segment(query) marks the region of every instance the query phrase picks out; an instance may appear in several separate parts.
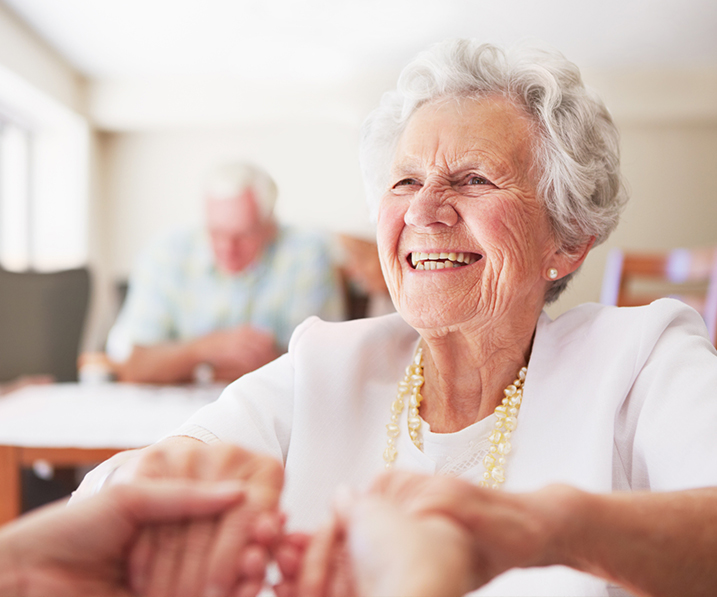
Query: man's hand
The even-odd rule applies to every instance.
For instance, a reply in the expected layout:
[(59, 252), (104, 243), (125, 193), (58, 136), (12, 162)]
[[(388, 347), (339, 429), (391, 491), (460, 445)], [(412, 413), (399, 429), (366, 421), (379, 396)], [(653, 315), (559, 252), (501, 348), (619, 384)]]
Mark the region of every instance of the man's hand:
[(198, 362), (205, 362), (213, 367), (215, 380), (232, 381), (262, 366), (278, 357), (280, 353), (276, 347), (274, 338), (272, 334), (247, 325), (243, 325), (232, 329), (213, 332), (195, 341), (195, 348)]
[(186, 341), (167, 342), (151, 345), (135, 345), (128, 359), (121, 363), (114, 363), (112, 367), (119, 381), (135, 383), (159, 383), (166, 384), (192, 382), (197, 366), (204, 364), (211, 366), (215, 380), (231, 382), (277, 358), (280, 354), (272, 334), (249, 326), (245, 325), (233, 329), (216, 331), (195, 339)]

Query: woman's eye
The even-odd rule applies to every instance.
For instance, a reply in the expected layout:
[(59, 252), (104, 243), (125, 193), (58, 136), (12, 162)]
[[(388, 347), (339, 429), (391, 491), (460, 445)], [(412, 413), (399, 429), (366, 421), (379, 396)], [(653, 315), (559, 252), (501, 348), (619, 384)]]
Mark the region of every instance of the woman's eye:
[(467, 184), (472, 185), (488, 185), (493, 184), (484, 177), (476, 175), (472, 175), (467, 179)]
[(409, 178), (405, 178), (396, 183), (393, 188), (396, 188), (402, 186), (408, 186), (417, 185), (419, 184), (417, 180), (415, 179)]

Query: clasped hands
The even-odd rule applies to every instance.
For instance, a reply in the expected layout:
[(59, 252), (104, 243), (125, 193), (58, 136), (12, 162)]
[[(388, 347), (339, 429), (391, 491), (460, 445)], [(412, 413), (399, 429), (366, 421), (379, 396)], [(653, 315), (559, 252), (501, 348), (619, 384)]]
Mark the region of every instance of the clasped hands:
[[(262, 589), (268, 562), (275, 561), (282, 576), (274, 588), (278, 597), (352, 597), (374, 595), (460, 596), (514, 565), (538, 563), (524, 536), (509, 537), (504, 549), (494, 549), (505, 537), (496, 532), (501, 526), (500, 508), (514, 520), (515, 509), (505, 508), (505, 497), (458, 480), (405, 473), (388, 473), (378, 477), (368, 492), (355, 496), (347, 490), (338, 493), (334, 509), (325, 524), (312, 535), (284, 532), (284, 517), (278, 509), (283, 482), (283, 468), (277, 460), (224, 443), (207, 444), (186, 438), (172, 438), (141, 452), (114, 472), (108, 485), (195, 480), (200, 483), (237, 480), (243, 485), (243, 498), (218, 514), (144, 526), (133, 541), (127, 560), (128, 584), (134, 594), (157, 596), (256, 596)], [(481, 529), (483, 540), (477, 543), (473, 529), (487, 518), (495, 521)], [(522, 561), (501, 559), (501, 553), (518, 554)]]

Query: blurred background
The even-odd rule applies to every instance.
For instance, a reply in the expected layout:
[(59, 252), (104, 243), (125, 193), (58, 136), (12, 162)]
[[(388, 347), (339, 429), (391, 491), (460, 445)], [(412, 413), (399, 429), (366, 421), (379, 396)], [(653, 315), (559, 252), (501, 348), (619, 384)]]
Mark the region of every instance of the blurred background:
[(717, 3), (713, 0), (604, 0), (598, 3), (567, 0), (177, 0), (0, 0), (0, 265), (9, 270), (48, 270), (90, 265), (93, 278), (90, 318), (83, 341), (85, 350), (101, 349), (116, 311), (116, 284), (127, 276), (140, 249), (158, 233), (202, 218), (202, 177), (211, 165), (226, 159), (248, 159), (265, 167), (279, 183), (278, 215), (282, 222), (371, 238), (373, 231), (365, 206), (357, 156), (359, 125), (384, 92), (393, 87), (401, 67), (428, 44), (450, 37), (471, 37), (503, 44), (534, 38), (557, 48), (582, 69), (586, 83), (597, 89), (609, 106), (622, 133), (623, 166), (632, 199), (615, 234), (591, 255), (572, 287), (550, 311), (553, 316), (583, 301), (597, 301), (608, 248), (692, 247), (717, 243)]

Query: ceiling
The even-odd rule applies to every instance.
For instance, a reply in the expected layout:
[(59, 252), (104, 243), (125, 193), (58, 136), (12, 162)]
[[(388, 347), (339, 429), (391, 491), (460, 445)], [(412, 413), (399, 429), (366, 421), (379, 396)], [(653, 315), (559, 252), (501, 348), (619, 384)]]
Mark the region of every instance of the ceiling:
[(98, 80), (121, 80), (154, 77), (225, 76), (254, 82), (273, 80), (319, 83), (354, 78), (376, 71), (396, 71), (416, 52), (431, 43), (449, 37), (472, 37), (505, 44), (528, 38), (538, 38), (558, 48), (583, 68), (602, 69), (706, 68), (717, 69), (717, 0), (704, 0), (454, 0), (1, 0), (87, 78)]

